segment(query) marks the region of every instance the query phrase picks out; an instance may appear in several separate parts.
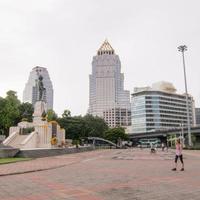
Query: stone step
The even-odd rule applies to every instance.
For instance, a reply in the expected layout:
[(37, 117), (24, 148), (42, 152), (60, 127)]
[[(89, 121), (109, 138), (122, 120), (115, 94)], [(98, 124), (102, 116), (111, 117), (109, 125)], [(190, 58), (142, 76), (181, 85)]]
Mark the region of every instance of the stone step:
[(9, 143), (9, 147), (10, 146), (17, 148), (20, 148), (22, 146), (20, 144), (29, 136), (27, 135), (17, 135), (16, 138), (15, 138)]

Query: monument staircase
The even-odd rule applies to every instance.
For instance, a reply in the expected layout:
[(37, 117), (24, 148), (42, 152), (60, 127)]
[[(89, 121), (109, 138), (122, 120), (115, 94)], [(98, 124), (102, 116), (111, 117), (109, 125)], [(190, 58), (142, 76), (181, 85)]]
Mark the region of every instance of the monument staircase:
[(16, 148), (21, 148), (21, 143), (26, 139), (28, 135), (19, 135), (12, 141), (11, 141), (9, 145)]
[(21, 148), (23, 147), (22, 143), (23, 145), (23, 141), (30, 135), (21, 135), (17, 132), (14, 133), (4, 140), (3, 144), (6, 145), (16, 148)]

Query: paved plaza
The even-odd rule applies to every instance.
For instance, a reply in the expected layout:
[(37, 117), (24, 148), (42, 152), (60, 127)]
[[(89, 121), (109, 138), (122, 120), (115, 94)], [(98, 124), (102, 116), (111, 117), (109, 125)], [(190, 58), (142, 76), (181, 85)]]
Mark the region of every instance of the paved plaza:
[(109, 150), (100, 150), (88, 152), (52, 157), (36, 159), (29, 161), (3, 165), (0, 165), (0, 200), (169, 200), (200, 200), (200, 152), (196, 151), (184, 151), (185, 165), (185, 171), (170, 171), (173, 166), (174, 152), (170, 150), (169, 152), (161, 152), (160, 150), (155, 154), (151, 154), (149, 150), (145, 149), (113, 149)]

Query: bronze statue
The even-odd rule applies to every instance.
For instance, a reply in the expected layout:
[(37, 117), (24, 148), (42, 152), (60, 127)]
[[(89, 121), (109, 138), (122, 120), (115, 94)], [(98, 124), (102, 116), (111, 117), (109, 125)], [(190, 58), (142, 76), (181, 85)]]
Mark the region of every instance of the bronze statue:
[(39, 98), (38, 100), (40, 101), (44, 101), (44, 93), (46, 89), (45, 88), (43, 84), (43, 79), (42, 75), (39, 75), (38, 80), (38, 84)]

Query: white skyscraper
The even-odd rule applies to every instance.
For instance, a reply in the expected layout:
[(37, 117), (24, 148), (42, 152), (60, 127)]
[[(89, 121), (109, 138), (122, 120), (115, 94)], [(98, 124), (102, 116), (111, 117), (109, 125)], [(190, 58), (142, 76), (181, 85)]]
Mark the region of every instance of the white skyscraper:
[(38, 95), (39, 93), (37, 85), (39, 75), (41, 75), (43, 78), (43, 82), (45, 90), (44, 96), (44, 100), (47, 104), (47, 109), (53, 109), (53, 88), (52, 83), (50, 79), (49, 74), (46, 68), (36, 66), (38, 67), (34, 67), (30, 73), (28, 81), (25, 86), (25, 88), (23, 92), (23, 102), (28, 102), (33, 104), (33, 106), (38, 99)]
[(130, 104), (130, 92), (124, 89), (124, 74), (121, 73), (121, 63), (118, 55), (115, 54), (114, 50), (111, 46), (107, 40), (106, 40), (97, 52), (97, 55), (93, 57), (92, 66), (92, 73), (89, 77), (90, 81), (89, 114), (101, 117), (107, 122), (110, 127), (121, 126), (130, 126), (131, 121)]

